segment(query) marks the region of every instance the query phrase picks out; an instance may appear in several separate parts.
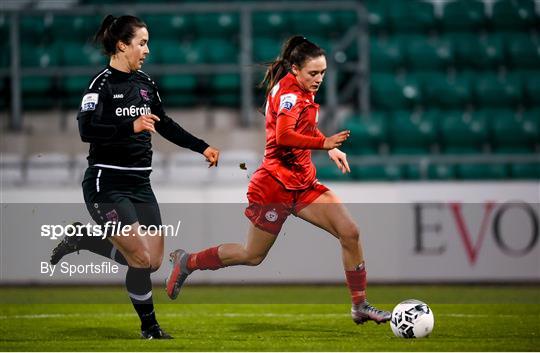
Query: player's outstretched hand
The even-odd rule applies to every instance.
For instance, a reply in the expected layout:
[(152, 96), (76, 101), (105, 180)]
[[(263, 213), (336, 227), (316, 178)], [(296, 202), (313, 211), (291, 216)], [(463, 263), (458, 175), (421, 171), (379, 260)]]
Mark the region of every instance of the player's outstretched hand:
[(153, 114), (149, 114), (145, 115), (141, 115), (135, 120), (133, 122), (134, 133), (139, 133), (144, 131), (148, 131), (154, 133), (156, 132), (154, 125), (155, 121), (160, 121), (159, 117)]
[(347, 173), (348, 171), (350, 174), (350, 168), (346, 157), (346, 153), (343, 152), (336, 148), (335, 148), (328, 151), (329, 158), (336, 163), (337, 166), (343, 174)]
[(350, 131), (349, 130), (345, 130), (326, 138), (324, 142), (323, 149), (328, 150), (330, 150), (338, 147), (341, 146), (344, 141), (347, 140), (350, 135)]
[(206, 161), (209, 162), (209, 168), (213, 166), (217, 167), (218, 166), (219, 154), (219, 150), (210, 146), (209, 147), (208, 146), (202, 154), (206, 157)]

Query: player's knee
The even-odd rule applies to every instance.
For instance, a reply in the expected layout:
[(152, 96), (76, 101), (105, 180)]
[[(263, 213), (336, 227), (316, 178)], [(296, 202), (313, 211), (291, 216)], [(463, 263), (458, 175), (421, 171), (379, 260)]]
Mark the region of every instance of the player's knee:
[(148, 268), (152, 266), (152, 260), (151, 262), (150, 252), (146, 249), (139, 249), (128, 255), (130, 256), (129, 257), (129, 262), (131, 267), (132, 266), (140, 268)]
[(357, 226), (353, 223), (352, 223), (342, 228), (341, 230), (339, 239), (342, 245), (345, 246), (357, 246), (359, 239), (359, 231)]
[(151, 272), (155, 272), (160, 268), (162, 261), (162, 256), (156, 256), (150, 260), (150, 264)]

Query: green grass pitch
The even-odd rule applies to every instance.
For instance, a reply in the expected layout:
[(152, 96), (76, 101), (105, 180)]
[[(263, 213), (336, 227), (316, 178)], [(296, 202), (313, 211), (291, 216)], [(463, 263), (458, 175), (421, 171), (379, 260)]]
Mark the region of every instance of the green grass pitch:
[(0, 351), (445, 351), (537, 351), (540, 346), (540, 286), (454, 286), (372, 285), (368, 290), (370, 301), (380, 307), (390, 311), (398, 301), (414, 298), (426, 301), (435, 313), (435, 329), (429, 338), (407, 340), (394, 337), (388, 324), (378, 325), (371, 322), (357, 327), (350, 318), (347, 289), (342, 286), (186, 286), (178, 301), (172, 302), (165, 297), (163, 288), (154, 288), (157, 315), (162, 327), (176, 338), (169, 341), (146, 341), (139, 339), (138, 320), (122, 287), (6, 287), (0, 289), (0, 318), (1, 328)]

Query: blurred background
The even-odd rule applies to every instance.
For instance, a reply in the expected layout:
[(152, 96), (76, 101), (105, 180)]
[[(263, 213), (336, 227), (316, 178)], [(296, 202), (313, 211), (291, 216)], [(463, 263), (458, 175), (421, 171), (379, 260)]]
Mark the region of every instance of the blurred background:
[[(302, 34), (327, 50), (328, 70), (321, 90), (316, 97), (322, 108), (319, 122), (321, 130), (328, 135), (345, 128), (353, 133), (343, 148), (348, 154), (352, 172), (343, 176), (323, 153), (315, 153), (319, 177), (349, 203), (388, 203), (409, 205), (362, 220), (373, 236), (380, 236), (380, 251), (392, 246), (400, 236), (406, 239), (400, 247), (408, 251), (393, 254), (396, 264), (391, 270), (382, 259), (374, 259), (374, 279), (391, 280), (540, 280), (540, 246), (538, 238), (540, 183), (540, 0), (444, 0), (288, 1), (56, 0), (0, 0), (0, 51), (1, 183), (3, 203), (47, 202), (82, 202), (80, 183), (85, 168), (88, 146), (80, 141), (75, 118), (83, 92), (91, 77), (108, 62), (89, 41), (105, 15), (135, 14), (149, 25), (151, 54), (142, 69), (156, 80), (167, 113), (188, 130), (223, 150), (219, 168), (208, 170), (200, 156), (177, 147), (155, 135), (152, 182), (161, 202), (245, 202), (245, 191), (250, 176), (260, 162), (264, 148), (264, 117), (258, 111), (263, 103), (263, 90), (257, 88), (268, 62), (278, 55), (282, 42), (292, 34)], [(304, 278), (302, 273), (285, 278), (275, 274), (293, 265), (285, 261), (260, 278), (279, 280)], [(432, 201), (442, 217), (429, 218), (417, 204)], [(462, 260), (465, 267), (458, 273), (443, 275), (453, 262)], [(342, 279), (338, 262), (322, 280)], [(417, 272), (412, 274), (398, 259), (409, 256)], [(222, 238), (215, 233), (191, 245), (195, 247)], [(335, 245), (334, 240), (314, 246), (313, 254)], [(450, 202), (474, 203), (471, 209), (456, 209)], [(393, 213), (404, 223), (384, 224)], [(500, 204), (488, 212), (487, 201)], [(429, 241), (422, 240), (427, 233), (433, 236)], [(246, 162), (247, 171), (238, 167)], [(435, 267), (426, 266), (427, 258)]]

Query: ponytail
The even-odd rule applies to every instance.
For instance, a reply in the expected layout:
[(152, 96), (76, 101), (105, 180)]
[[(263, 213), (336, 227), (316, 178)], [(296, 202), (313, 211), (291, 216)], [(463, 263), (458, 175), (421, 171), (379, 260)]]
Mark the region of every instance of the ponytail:
[(271, 90), (291, 69), (293, 64), (300, 68), (301, 68), (308, 59), (310, 59), (325, 55), (324, 50), (304, 37), (296, 35), (289, 38), (284, 44), (278, 57), (273, 61), (267, 64), (267, 70), (263, 79), (259, 85), (259, 87), (266, 87), (266, 91), (265, 95), (267, 95)]
[(98, 30), (95, 34), (93, 39), (94, 43), (99, 44), (102, 46), (103, 53), (108, 56), (116, 54), (117, 50), (116, 46), (118, 41), (122, 41), (124, 43), (129, 44), (135, 35), (135, 32), (138, 28), (147, 27), (145, 23), (137, 17), (128, 15), (117, 17), (108, 14), (103, 20)]

